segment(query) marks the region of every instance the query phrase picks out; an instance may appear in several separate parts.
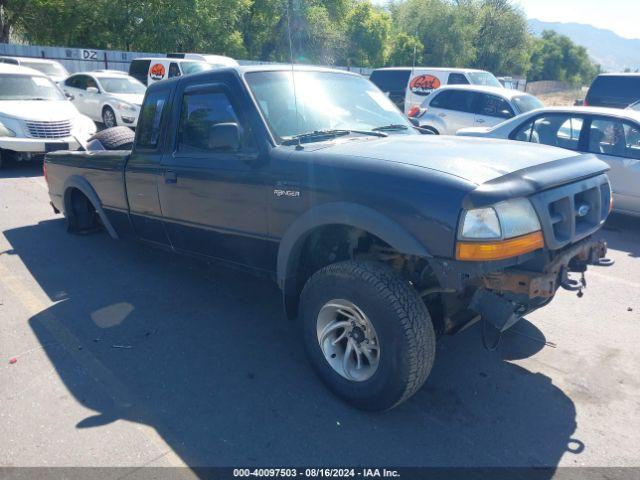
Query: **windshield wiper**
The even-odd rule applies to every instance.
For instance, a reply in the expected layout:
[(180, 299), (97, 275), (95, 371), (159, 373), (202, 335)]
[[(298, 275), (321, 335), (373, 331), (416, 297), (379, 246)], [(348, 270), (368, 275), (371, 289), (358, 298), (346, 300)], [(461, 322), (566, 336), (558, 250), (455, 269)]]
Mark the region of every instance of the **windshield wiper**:
[(315, 141), (319, 141), (328, 138), (334, 138), (340, 136), (348, 135), (352, 133), (380, 137), (387, 137), (388, 135), (379, 131), (375, 131), (347, 129), (327, 129), (325, 130), (317, 130), (312, 132), (308, 132), (288, 137), (281, 143), (284, 145), (291, 145)]
[(372, 131), (380, 132), (383, 131), (408, 130), (408, 126), (403, 124), (388, 124), (390, 125), (386, 125), (378, 127), (373, 128)]

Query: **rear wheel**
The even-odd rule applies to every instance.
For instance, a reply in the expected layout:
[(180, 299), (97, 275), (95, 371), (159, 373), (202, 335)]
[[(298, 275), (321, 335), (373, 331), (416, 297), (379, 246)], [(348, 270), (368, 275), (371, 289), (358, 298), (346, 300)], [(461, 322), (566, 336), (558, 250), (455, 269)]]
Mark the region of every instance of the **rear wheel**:
[(105, 128), (109, 128), (116, 127), (117, 125), (117, 120), (114, 111), (109, 106), (105, 106), (103, 110), (102, 115), (103, 123), (105, 127)]
[(74, 190), (71, 194), (70, 205), (70, 210), (67, 215), (68, 227), (69, 231), (73, 233), (90, 233), (98, 230), (100, 225), (98, 220), (98, 216), (93, 205), (83, 193), (78, 190)]
[(428, 126), (421, 126), (420, 128), (427, 130), (433, 134), (435, 135), (439, 135), (439, 134), (438, 130), (432, 127)]
[(301, 298), (301, 308), (305, 346), (312, 365), (325, 384), (338, 396), (360, 408), (368, 410), (384, 410), (392, 408), (410, 397), (422, 386), (432, 368), (435, 352), (435, 334), (429, 314), (419, 295), (407, 281), (389, 267), (374, 262), (348, 261), (330, 265), (315, 273), (304, 287)]

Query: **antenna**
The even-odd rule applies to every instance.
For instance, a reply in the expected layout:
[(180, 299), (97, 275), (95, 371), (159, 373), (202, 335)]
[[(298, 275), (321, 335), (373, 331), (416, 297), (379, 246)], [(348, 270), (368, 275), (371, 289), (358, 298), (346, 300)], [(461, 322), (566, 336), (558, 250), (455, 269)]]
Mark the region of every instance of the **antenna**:
[[(297, 99), (296, 84), (295, 79), (294, 62), (292, 42), (291, 28), (290, 13), (290, 4), (293, 0), (287, 0), (286, 3), (287, 27), (289, 48), (291, 69), (293, 90), (294, 98), (294, 104), (296, 123), (296, 127), (297, 133), (301, 133), (300, 130), (298, 110)], [(297, 148), (301, 148), (300, 139), (299, 137), (298, 142)]]

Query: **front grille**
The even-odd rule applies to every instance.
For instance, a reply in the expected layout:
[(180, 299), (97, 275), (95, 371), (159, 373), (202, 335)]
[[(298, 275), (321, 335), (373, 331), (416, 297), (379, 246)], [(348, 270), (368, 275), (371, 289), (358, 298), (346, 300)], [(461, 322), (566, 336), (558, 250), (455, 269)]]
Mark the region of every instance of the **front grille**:
[(61, 121), (27, 121), (26, 124), (29, 136), (36, 138), (56, 139), (70, 136), (71, 129), (72, 125), (70, 120), (65, 120)]
[(605, 174), (589, 179), (560, 187), (534, 195), (531, 199), (540, 218), (547, 247), (554, 250), (575, 242), (595, 232), (604, 222), (608, 217), (611, 191)]

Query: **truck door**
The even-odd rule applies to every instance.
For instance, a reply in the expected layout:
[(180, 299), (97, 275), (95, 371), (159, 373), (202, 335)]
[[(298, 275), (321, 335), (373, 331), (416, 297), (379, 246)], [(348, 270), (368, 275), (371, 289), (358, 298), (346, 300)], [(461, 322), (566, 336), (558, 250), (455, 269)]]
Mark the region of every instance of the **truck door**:
[(163, 154), (166, 150), (165, 141), (166, 117), (168, 113), (170, 102), (170, 87), (162, 86), (147, 94), (139, 116), (134, 150), (127, 164), (125, 172), (125, 179), (131, 222), (136, 233), (141, 239), (161, 245), (168, 245), (169, 241), (162, 222), (162, 214), (158, 194), (158, 184), (163, 181), (163, 169), (161, 162)]
[[(272, 270), (273, 249), (276, 244), (268, 239), (267, 204), (264, 173), (256, 161), (259, 157), (255, 139), (238, 103), (239, 99), (233, 96), (224, 84), (197, 84), (179, 88), (173, 103), (176, 113), (171, 117), (176, 121), (173, 154), (164, 158), (164, 180), (159, 185), (160, 201), (166, 228), (171, 242), (175, 249), (266, 270)], [(216, 133), (221, 129), (236, 131), (236, 145), (222, 144), (216, 141)]]

